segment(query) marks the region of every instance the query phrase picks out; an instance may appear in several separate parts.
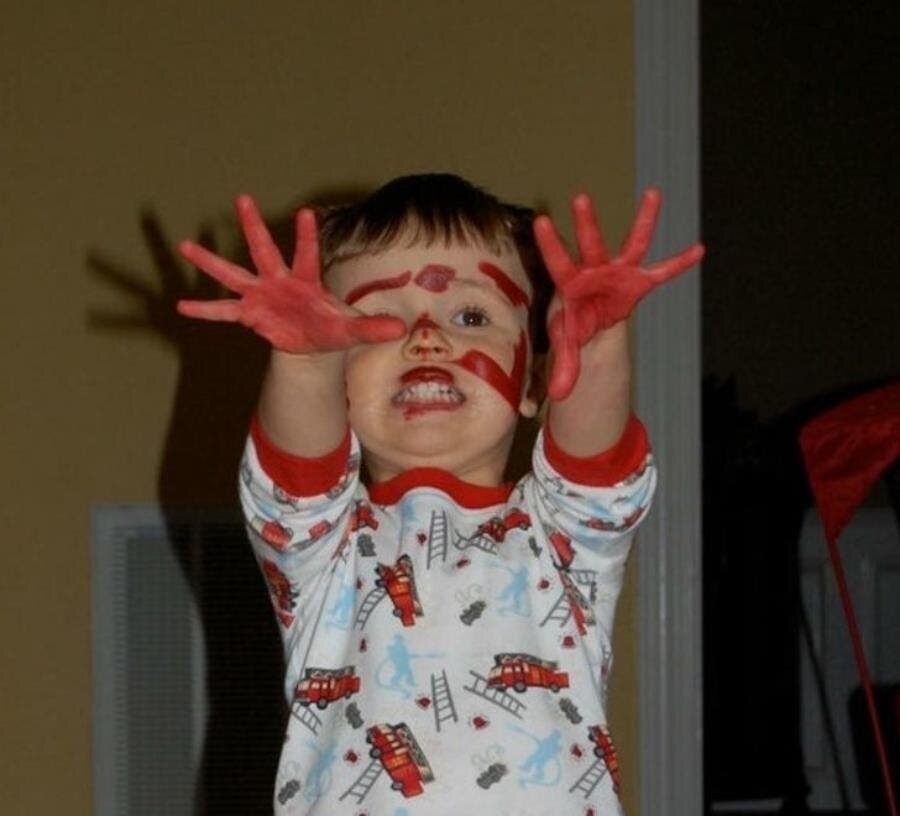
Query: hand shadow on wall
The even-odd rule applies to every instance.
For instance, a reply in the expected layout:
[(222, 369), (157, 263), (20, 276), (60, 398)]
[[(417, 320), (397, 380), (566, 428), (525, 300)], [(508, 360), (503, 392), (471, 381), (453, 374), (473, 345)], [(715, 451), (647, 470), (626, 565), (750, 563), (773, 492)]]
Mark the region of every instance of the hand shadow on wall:
[[(146, 280), (146, 275), (93, 253), (87, 258), (90, 271), (131, 303), (127, 315), (96, 311), (88, 315), (89, 328), (120, 338), (127, 333), (153, 333), (174, 347), (179, 359), (178, 378), (158, 476), (157, 490), (160, 507), (172, 530), (197, 508), (224, 510), (227, 516), (238, 518), (237, 477), (242, 449), (268, 355), (265, 345), (248, 332), (234, 326), (190, 320), (175, 313), (178, 298), (209, 299), (226, 294), (214, 283), (177, 258), (156, 214), (145, 210), (140, 217), (140, 227), (158, 278), (156, 286)], [(283, 666), (279, 637), (263, 582), (248, 543), (231, 536), (217, 546), (173, 534), (169, 537), (196, 599), (205, 639), (208, 718), (194, 810), (196, 816), (271, 814), (274, 779), (283, 736), (285, 709), (282, 686)], [(199, 242), (214, 250), (209, 229), (200, 231)]]

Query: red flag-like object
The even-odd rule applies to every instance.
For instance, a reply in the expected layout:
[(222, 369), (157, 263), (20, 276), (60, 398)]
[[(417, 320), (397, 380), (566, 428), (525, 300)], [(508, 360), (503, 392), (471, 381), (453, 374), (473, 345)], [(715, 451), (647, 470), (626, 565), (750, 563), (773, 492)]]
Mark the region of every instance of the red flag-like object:
[(837, 544), (838, 537), (877, 480), (900, 456), (900, 382), (867, 393), (846, 402), (812, 420), (801, 430), (800, 441), (809, 479), (822, 519), (832, 565), (847, 623), (865, 697), (880, 766), (889, 816), (899, 816), (884, 739), (861, 635)]
[(809, 479), (828, 540), (835, 542), (853, 514), (885, 470), (900, 457), (900, 382), (864, 394), (839, 405), (810, 421), (801, 431), (800, 442)]

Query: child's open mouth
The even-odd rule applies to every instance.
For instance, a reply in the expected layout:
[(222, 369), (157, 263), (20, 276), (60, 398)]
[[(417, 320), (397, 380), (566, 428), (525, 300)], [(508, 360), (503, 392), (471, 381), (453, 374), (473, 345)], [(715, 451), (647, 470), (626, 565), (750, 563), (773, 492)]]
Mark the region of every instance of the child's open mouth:
[(465, 400), (465, 396), (455, 387), (453, 374), (442, 368), (428, 366), (411, 369), (401, 377), (402, 388), (392, 399), (392, 405), (405, 408), (451, 410), (461, 405)]

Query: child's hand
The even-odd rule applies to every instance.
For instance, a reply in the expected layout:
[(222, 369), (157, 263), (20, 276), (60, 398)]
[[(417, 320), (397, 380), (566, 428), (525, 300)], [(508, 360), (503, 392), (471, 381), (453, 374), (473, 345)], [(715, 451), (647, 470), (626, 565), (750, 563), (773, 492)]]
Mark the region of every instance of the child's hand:
[(288, 268), (268, 231), (252, 198), (246, 195), (238, 198), (235, 206), (257, 275), (216, 255), (190, 241), (183, 241), (178, 248), (182, 256), (240, 297), (213, 301), (182, 300), (177, 303), (178, 311), (186, 316), (215, 321), (238, 322), (250, 328), (281, 351), (297, 354), (342, 350), (363, 343), (375, 343), (401, 338), (406, 332), (405, 324), (398, 317), (366, 316), (342, 303), (321, 286), (315, 213), (309, 209), (301, 209), (296, 215), (296, 243), (292, 266)]
[(562, 400), (570, 394), (578, 378), (580, 349), (601, 332), (626, 319), (641, 299), (653, 288), (687, 270), (702, 258), (704, 251), (702, 244), (695, 244), (678, 254), (644, 268), (641, 264), (651, 242), (660, 203), (660, 192), (652, 187), (645, 192), (636, 218), (616, 257), (610, 259), (590, 198), (585, 194), (577, 195), (571, 202), (577, 242), (581, 258), (579, 262), (573, 261), (560, 239), (551, 219), (543, 214), (534, 220), (534, 232), (542, 257), (556, 285), (561, 307), (551, 311), (548, 328), (554, 359), (548, 390), (550, 400)]

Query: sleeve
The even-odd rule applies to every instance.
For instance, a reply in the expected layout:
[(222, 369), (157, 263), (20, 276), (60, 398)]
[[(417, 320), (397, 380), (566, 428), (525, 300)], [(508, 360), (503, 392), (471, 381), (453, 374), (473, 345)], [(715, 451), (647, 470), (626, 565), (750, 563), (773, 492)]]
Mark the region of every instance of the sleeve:
[(332, 453), (316, 458), (299, 457), (278, 449), (267, 437), (258, 421), (254, 418), (241, 466), (240, 497), (251, 544), (269, 590), (270, 597), (287, 645), (296, 635), (304, 620), (315, 619), (347, 537), (350, 507), (359, 483), (360, 451), (358, 441), (349, 429), (342, 443)]
[(656, 485), (656, 471), (644, 426), (632, 415), (620, 440), (610, 449), (594, 456), (583, 458), (571, 456), (558, 448), (546, 424), (537, 439), (533, 457), (533, 469), (535, 506), (551, 557), (558, 571), (563, 573), (568, 585), (588, 588), (594, 612), (607, 630), (611, 628), (614, 610), (621, 585), (625, 564), (636, 527), (647, 514)]

